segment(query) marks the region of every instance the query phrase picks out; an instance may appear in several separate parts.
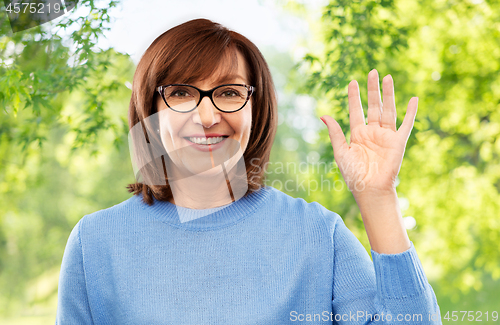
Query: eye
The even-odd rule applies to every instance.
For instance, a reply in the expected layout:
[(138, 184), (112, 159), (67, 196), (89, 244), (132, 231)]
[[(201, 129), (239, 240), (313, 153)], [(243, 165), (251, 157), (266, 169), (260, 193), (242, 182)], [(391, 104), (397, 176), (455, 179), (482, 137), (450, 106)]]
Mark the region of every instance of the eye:
[(219, 100), (223, 100), (227, 102), (231, 101), (232, 102), (239, 102), (243, 100), (244, 101), (246, 96), (244, 95), (246, 91), (247, 91), (245, 87), (238, 85), (224, 85), (217, 89), (215, 93), (214, 94), (214, 98), (218, 98)]
[(185, 97), (190, 95), (185, 91), (183, 90), (178, 90), (174, 91), (171, 95), (171, 96), (180, 97)]
[(193, 97), (194, 90), (187, 87), (181, 86), (171, 86), (173, 87), (169, 87), (165, 90), (165, 94), (167, 98), (178, 99), (186, 99), (192, 97)]
[(234, 97), (239, 96), (239, 93), (237, 91), (231, 90), (225, 90), (221, 95), (221, 96), (226, 97)]
[(216, 96), (219, 97), (227, 99), (232, 98), (238, 98), (242, 97), (242, 95), (243, 91), (238, 89), (238, 86), (235, 86), (231, 87), (225, 87), (221, 89), (220, 89), (218, 93), (216, 93)]

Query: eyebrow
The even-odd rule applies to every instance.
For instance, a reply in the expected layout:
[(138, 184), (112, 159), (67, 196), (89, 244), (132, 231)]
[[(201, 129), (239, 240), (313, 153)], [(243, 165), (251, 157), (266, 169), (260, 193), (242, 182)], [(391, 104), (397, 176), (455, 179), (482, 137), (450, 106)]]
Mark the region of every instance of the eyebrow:
[(222, 77), (222, 78), (217, 79), (217, 82), (226, 82), (233, 81), (237, 79), (241, 79), (245, 84), (247, 82), (243, 81), (246, 79), (237, 74), (230, 74), (232, 75), (227, 75)]

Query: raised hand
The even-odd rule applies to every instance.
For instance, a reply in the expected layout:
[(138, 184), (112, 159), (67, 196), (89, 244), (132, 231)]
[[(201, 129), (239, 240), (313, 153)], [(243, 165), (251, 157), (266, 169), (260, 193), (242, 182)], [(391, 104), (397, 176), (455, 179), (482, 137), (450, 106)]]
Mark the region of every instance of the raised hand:
[(358, 85), (355, 80), (351, 81), (348, 87), (349, 113), (351, 135), (350, 144), (348, 145), (341, 127), (332, 117), (325, 115), (321, 118), (328, 127), (331, 142), (334, 152), (334, 158), (344, 179), (355, 198), (365, 195), (375, 197), (395, 192), (396, 178), (400, 169), (407, 141), (412, 129), (417, 110), (418, 98), (414, 97), (410, 100), (406, 114), (399, 130), (396, 129), (396, 112), (393, 81), (391, 76), (387, 75), (383, 80), (383, 102), (381, 101), (380, 94), (378, 72), (374, 69), (368, 75), (368, 124), (366, 125), (360, 98)]

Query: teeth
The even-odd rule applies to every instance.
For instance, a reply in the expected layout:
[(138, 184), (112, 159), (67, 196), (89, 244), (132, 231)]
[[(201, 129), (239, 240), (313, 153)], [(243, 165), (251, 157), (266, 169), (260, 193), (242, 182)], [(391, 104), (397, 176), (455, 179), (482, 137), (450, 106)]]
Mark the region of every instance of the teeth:
[(189, 137), (189, 140), (197, 144), (201, 144), (205, 145), (210, 144), (215, 144), (220, 142), (225, 138), (223, 137), (211, 137), (207, 138), (193, 137)]

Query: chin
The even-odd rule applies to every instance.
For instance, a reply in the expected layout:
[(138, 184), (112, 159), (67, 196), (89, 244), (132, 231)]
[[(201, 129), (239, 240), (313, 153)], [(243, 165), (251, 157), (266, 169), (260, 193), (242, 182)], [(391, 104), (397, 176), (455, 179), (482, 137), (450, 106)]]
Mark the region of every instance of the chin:
[[(201, 172), (196, 173), (196, 176), (199, 177), (207, 178), (214, 177), (221, 175), (224, 177), (223, 172), (222, 166), (220, 165), (219, 165), (215, 167)], [(215, 179), (214, 180), (215, 182)]]

